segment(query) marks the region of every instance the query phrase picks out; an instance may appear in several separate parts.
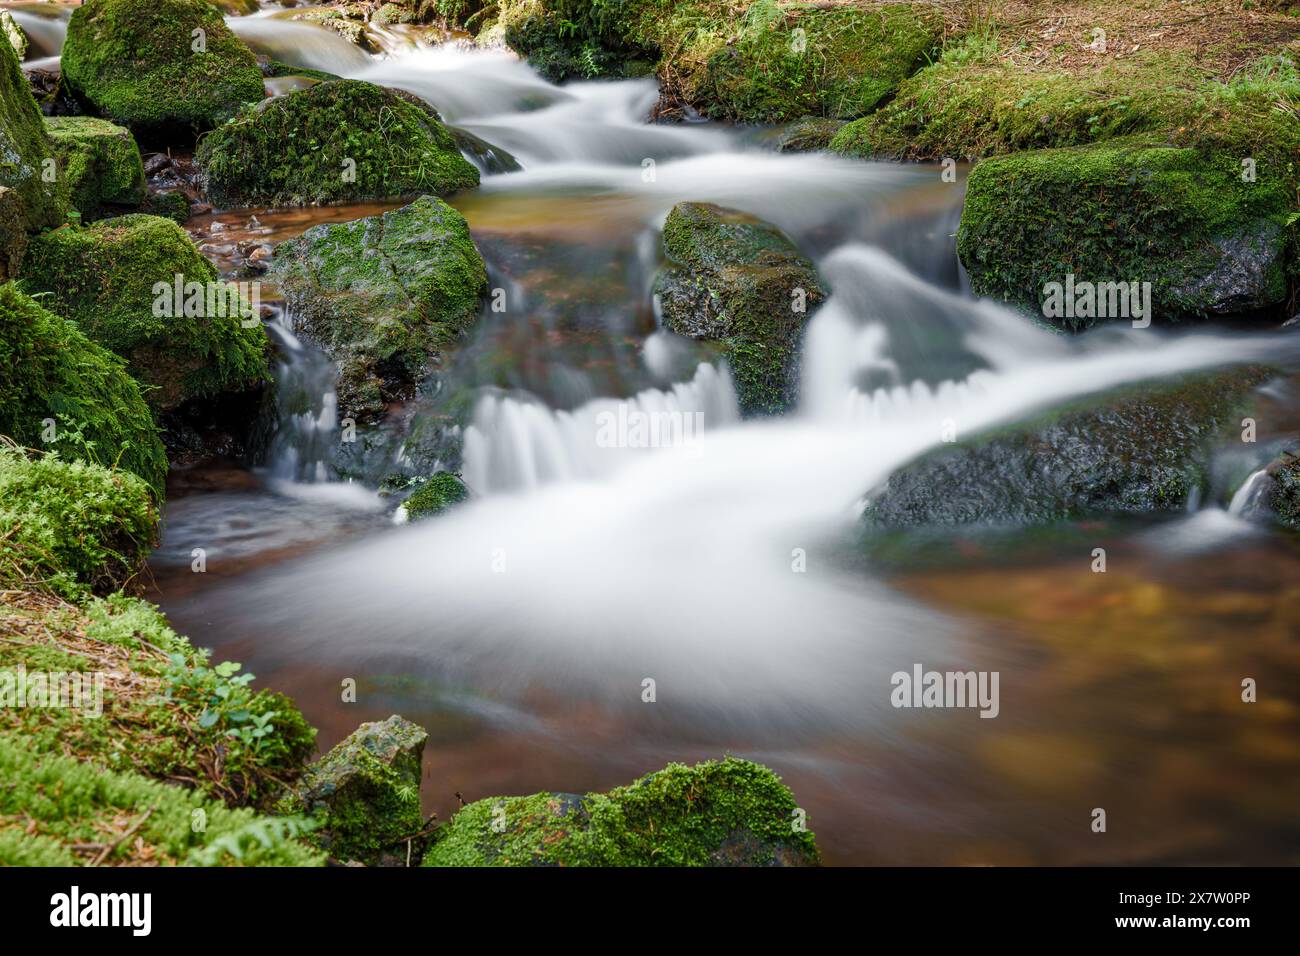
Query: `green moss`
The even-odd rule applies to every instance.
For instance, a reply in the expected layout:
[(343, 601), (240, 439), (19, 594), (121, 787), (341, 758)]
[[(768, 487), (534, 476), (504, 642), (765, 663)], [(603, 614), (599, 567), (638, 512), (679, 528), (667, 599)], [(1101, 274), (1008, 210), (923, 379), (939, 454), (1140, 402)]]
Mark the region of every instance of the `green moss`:
[(86, 222), (97, 217), (106, 206), (121, 205), (138, 206), (145, 198), (145, 178), (140, 154), (133, 137), (127, 129), (107, 121), (90, 117), (48, 117), (45, 122), (56, 154), (60, 157), (62, 166), (60, 182), (65, 191), (67, 204), (79, 211)]
[(806, 152), (826, 150), (835, 136), (844, 125), (843, 121), (829, 118), (817, 117), (804, 117), (787, 125), (774, 135), (770, 141), (773, 148), (780, 152)]
[[(152, 406), (167, 411), (190, 400), (258, 387), (268, 377), (266, 334), (254, 317), (235, 314), (251, 307), (242, 300), (235, 304), (215, 293), (228, 290), (182, 228), (170, 220), (138, 213), (98, 222), (86, 229), (64, 228), (31, 239), (24, 269), (24, 284), (29, 290), (51, 293), (49, 305), (74, 321), (91, 337), (127, 360), (132, 375), (151, 388), (146, 395)], [(197, 282), (214, 289), (212, 315), (178, 315), (172, 292), (178, 274), (184, 283)], [(170, 309), (155, 308), (161, 296)], [(206, 295), (200, 312), (209, 312)]]
[(475, 320), (487, 280), (486, 266), (474, 245), (465, 218), (441, 200), (427, 196), (381, 215), (343, 223), (319, 225), (277, 248), (273, 271), (297, 325), (340, 363), (339, 401), (344, 414), (368, 420), (381, 413), (385, 402), (398, 398), (423, 377), (443, 350), (461, 336)]
[(133, 772), (164, 781), (177, 781), (232, 805), (268, 807), (283, 798), (315, 751), (314, 732), (291, 701), (276, 692), (253, 691), (237, 663), (210, 665), (206, 654), (175, 633), (153, 604), (121, 594), (69, 603), (39, 591), (11, 590), (0, 606), (0, 627), (17, 639), (0, 647), (0, 672), (66, 672), (100, 676), (99, 708), (39, 707), (0, 709), (0, 730), (18, 733), (44, 751), (59, 752), (109, 770)]
[[(902, 83), (894, 100), (877, 113), (846, 125), (832, 141), (831, 150), (850, 156), (911, 159), (976, 158), (1012, 151), (1078, 145), (1142, 133), (1157, 134), (1181, 145), (1217, 148), (1293, 164), (1300, 147), (1300, 128), (1291, 117), (1300, 105), (1300, 80), (1291, 61), (1276, 57), (1259, 58), (1228, 83), (1215, 81), (1194, 63), (1169, 54), (1140, 54), (1080, 73), (1027, 68), (1017, 65), (993, 36), (974, 34), (947, 48), (939, 61)], [(1292, 170), (1291, 181), (1300, 180), (1300, 170)]]
[(230, 809), (216, 801), (127, 772), (115, 772), (37, 749), (15, 734), (0, 734), (0, 776), (7, 782), (0, 790), (0, 865), (53, 866), (141, 864), (207, 866), (314, 866), (323, 864), (323, 855), (298, 841), (310, 828), (301, 819), (264, 817), (246, 809)]
[(670, 263), (656, 278), (655, 290), (667, 328), (696, 339), (720, 342), (733, 375), (742, 410), (749, 414), (779, 414), (794, 397), (793, 369), (800, 333), (812, 310), (827, 295), (813, 264), (803, 257), (780, 230), (745, 213), (706, 203), (680, 203), (671, 211), (664, 225), (664, 246)]
[(322, 82), (342, 79), (338, 75), (324, 71), (298, 66), (273, 59), (269, 59), (262, 68), (263, 75), (268, 78), (276, 78), (293, 76), (311, 78)]
[(43, 308), (8, 284), (0, 286), (0, 366), (10, 371), (0, 378), (0, 433), (26, 446), (54, 451), (66, 460), (81, 459), (129, 471), (142, 478), (160, 501), (167, 469), (166, 457), (151, 416), (137, 383), (127, 374), (123, 360), (87, 338), (74, 324)]
[(490, 798), (468, 804), (437, 832), (436, 842), (423, 860), (424, 866), (688, 866), (810, 864), (819, 861), (813, 834), (797, 825), (800, 819), (793, 795), (771, 770), (751, 762), (730, 757), (689, 767), (677, 763), (607, 793), (585, 795), (541, 793), (526, 797)]
[(66, 462), (52, 455), (31, 459), (15, 449), (0, 446), (0, 578), (10, 584), (23, 581), (42, 581), (67, 590), (81, 584), (101, 592), (118, 589), (138, 574), (157, 536), (158, 515), (147, 485), (135, 475), (81, 462)]
[(438, 514), (468, 498), (470, 492), (458, 476), (450, 472), (439, 471), (418, 486), (402, 505), (408, 518), (413, 521)]
[(0, 281), (6, 281), (20, 272), (27, 245), (27, 230), (26, 211), (21, 198), (17, 191), (8, 187), (0, 186)]
[[(202, 0), (89, 0), (73, 11), (62, 53), (62, 71), (69, 88), (100, 114), (120, 124), (152, 133), (177, 128), (208, 129), (228, 119), (244, 104), (263, 99), (262, 76), (253, 53), (227, 28), (219, 11)], [(201, 30), (204, 48), (196, 52), (194, 30)]]
[(52, 146), (46, 133), (42, 118), (18, 59), (8, 42), (0, 42), (0, 186), (12, 189), (22, 198), (26, 228), (32, 230), (62, 223), (63, 213), (54, 172)]
[[(977, 293), (1036, 308), (1043, 301), (1045, 282), (1063, 282), (1070, 272), (1080, 281), (1151, 281), (1155, 315), (1170, 318), (1210, 311), (1232, 311), (1219, 300), (1242, 279), (1240, 262), (1228, 259), (1220, 243), (1231, 241), (1250, 247), (1238, 253), (1257, 260), (1262, 273), (1244, 305), (1259, 308), (1285, 300), (1285, 229), (1292, 202), (1284, 171), (1268, 160), (1259, 159), (1256, 180), (1244, 182), (1240, 155), (1170, 147), (1139, 138), (1068, 149), (1034, 151), (990, 159), (978, 165), (969, 178), (957, 248)], [(1204, 281), (1218, 269), (1231, 273), (1218, 282)], [(1092, 319), (1061, 319), (1070, 326), (1091, 324)]]
[(1285, 454), (1268, 469), (1273, 482), (1269, 492), (1269, 505), (1276, 517), (1285, 525), (1294, 529), (1300, 530), (1300, 455), (1292, 454)]
[(169, 219), (181, 225), (189, 220), (191, 209), (190, 199), (183, 192), (177, 191), (149, 193), (142, 210), (151, 215), (158, 216)]
[(28, 39), (25, 33), (8, 9), (2, 9), (0, 13), (0, 37), (6, 39), (20, 61), (25, 57), (28, 49)]
[(266, 102), (205, 137), (196, 158), (209, 175), (209, 196), (219, 204), (310, 204), (417, 195), (423, 193), (446, 194), (479, 184), (478, 170), (461, 156), (450, 134), (432, 114), (391, 91), (362, 81), (325, 82)]

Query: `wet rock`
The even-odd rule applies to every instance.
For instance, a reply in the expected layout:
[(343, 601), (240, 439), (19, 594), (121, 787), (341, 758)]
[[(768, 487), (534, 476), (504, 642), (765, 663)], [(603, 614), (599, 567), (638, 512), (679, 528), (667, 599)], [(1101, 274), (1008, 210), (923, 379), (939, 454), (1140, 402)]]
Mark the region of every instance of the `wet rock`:
[(1098, 402), (1082, 402), (1046, 415), (1038, 422), (1013, 426), (934, 451), (891, 476), (884, 487), (870, 494), (865, 520), (876, 527), (943, 526), (983, 524), (1027, 524), (1098, 517), (1111, 514), (1166, 512), (1184, 510), (1190, 497), (1207, 490), (1209, 461), (1214, 445), (1237, 420), (1252, 389), (1270, 376), (1261, 369), (1194, 375), (1174, 384), (1136, 386)]
[(290, 809), (301, 809), (315, 816), (324, 826), (314, 835), (333, 858), (343, 861), (358, 861), (373, 865), (381, 862), (387, 854), (405, 854), (403, 841), (421, 832), (423, 822), (419, 795), (423, 749), (429, 737), (425, 729), (394, 714), (385, 721), (365, 723), (304, 772)]
[(9, 10), (4, 8), (0, 12), (0, 32), (14, 51), (20, 61), (26, 56), (28, 45), (28, 38)]
[(426, 111), (381, 87), (360, 81), (345, 80), (321, 83), (266, 102), (264, 108), (246, 110), (239, 118), (205, 137), (195, 158), (208, 175), (208, 197), (218, 205), (295, 205), (448, 193), (479, 184), (479, 171), (462, 156), (449, 132)]
[(844, 125), (844, 121), (819, 117), (804, 117), (789, 124), (779, 131), (772, 140), (771, 145), (777, 152), (809, 152), (826, 150), (836, 134)]
[[(1155, 320), (1177, 321), (1200, 316), (1239, 314), (1280, 307), (1286, 300), (1286, 238), (1283, 226), (1292, 208), (1284, 177), (1272, 173), (1263, 159), (1254, 182), (1243, 182), (1240, 156), (1173, 147), (1147, 139), (1133, 138), (1088, 146), (1018, 153), (982, 161), (970, 174), (957, 246), (975, 292), (1041, 312), (1048, 283), (1064, 283), (1071, 273), (1077, 282), (1149, 282)], [(1091, 316), (1048, 319), (1062, 328), (1082, 329), (1104, 319)]]
[(664, 225), (664, 245), (670, 264), (656, 277), (655, 290), (666, 328), (691, 338), (720, 343), (735, 381), (742, 410), (749, 415), (781, 413), (794, 396), (794, 367), (799, 336), (814, 307), (827, 296), (815, 268), (779, 229), (745, 213), (707, 203), (683, 202), (672, 209)]
[(79, 115), (82, 111), (74, 96), (66, 88), (62, 82), (61, 72), (57, 69), (36, 69), (24, 68), (31, 92), (41, 112), (47, 116), (62, 116)]
[(150, 192), (143, 207), (143, 211), (151, 215), (167, 218), (182, 225), (189, 219), (191, 212), (191, 202), (187, 195), (180, 191)]
[[(70, 89), (102, 115), (136, 131), (150, 134), (212, 129), (232, 116), (243, 104), (263, 99), (262, 77), (253, 53), (228, 29), (218, 9), (203, 0), (90, 0), (73, 11), (62, 53), (63, 77)], [(201, 31), (204, 53), (194, 55), (195, 30)]]
[(802, 828), (793, 794), (770, 769), (751, 762), (730, 757), (689, 767), (677, 763), (607, 793), (574, 794), (540, 793), (525, 797), (493, 797), (470, 803), (436, 831), (435, 842), (423, 859), (423, 866), (795, 866), (818, 865), (819, 856), (812, 833)]
[(1300, 531), (1300, 452), (1293, 452), (1283, 454), (1267, 468), (1268, 483), (1264, 491), (1264, 504), (1283, 525)]
[(106, 214), (112, 207), (138, 207), (145, 198), (145, 175), (139, 151), (129, 130), (105, 120), (82, 116), (48, 117), (46, 127), (62, 167), (61, 183), (70, 206), (80, 212), (85, 222)]
[[(131, 373), (150, 388), (146, 395), (153, 408), (166, 412), (190, 400), (259, 388), (268, 377), (266, 334), (257, 320), (237, 313), (249, 305), (241, 297), (233, 304), (214, 267), (205, 259), (182, 228), (170, 220), (138, 213), (97, 222), (85, 229), (67, 227), (31, 238), (23, 268), (24, 283), (33, 291), (50, 293), (44, 304), (77, 323), (86, 334), (126, 359)], [(178, 276), (182, 285), (181, 302), (173, 294)], [(194, 299), (194, 286), (202, 292)]]
[(376, 421), (387, 403), (403, 397), (438, 363), (443, 349), (454, 342), (475, 321), (487, 282), (486, 266), (475, 247), (463, 216), (442, 201), (427, 195), (406, 206), (379, 215), (344, 223), (318, 225), (277, 248), (272, 269), (296, 328), (320, 344), (341, 366), (338, 392), (341, 414), (362, 421)]
[(439, 514), (469, 497), (469, 490), (459, 476), (447, 471), (440, 471), (417, 485), (415, 489), (400, 507), (405, 520), (416, 521)]
[(21, 199), (27, 231), (33, 231), (43, 227), (57, 225), (63, 221), (63, 209), (56, 182), (47, 182), (45, 177), (46, 161), (53, 158), (52, 146), (45, 129), (41, 112), (33, 98), (29, 85), (20, 68), (18, 59), (9, 43), (0, 43), (0, 186), (12, 189)]

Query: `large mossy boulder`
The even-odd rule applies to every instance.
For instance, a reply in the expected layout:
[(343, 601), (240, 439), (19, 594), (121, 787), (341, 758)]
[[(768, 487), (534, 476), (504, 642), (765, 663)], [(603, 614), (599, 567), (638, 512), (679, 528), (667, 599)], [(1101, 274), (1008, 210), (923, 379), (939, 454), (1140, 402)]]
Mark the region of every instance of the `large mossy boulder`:
[(29, 84), (8, 41), (0, 37), (0, 188), (12, 189), (22, 201), (23, 222), (27, 231), (58, 225), (63, 220), (63, 210), (58, 190), (56, 167), (51, 144), (46, 132), (41, 112), (32, 95)]
[(233, 116), (242, 105), (264, 98), (263, 79), (254, 54), (227, 28), (219, 10), (203, 0), (89, 0), (73, 11), (62, 53), (62, 75), (70, 90), (99, 114), (140, 133), (155, 134), (211, 129)]
[(17, 191), (9, 187), (0, 186), (0, 282), (9, 280), (19, 274), (27, 245), (27, 225), (25, 205)]
[(794, 372), (799, 336), (813, 308), (827, 296), (814, 265), (799, 253), (789, 238), (775, 227), (748, 214), (708, 203), (682, 202), (673, 208), (664, 223), (664, 246), (669, 263), (656, 278), (655, 291), (666, 328), (690, 338), (720, 343), (733, 375), (742, 411), (749, 415), (781, 413), (794, 398)]
[(486, 267), (459, 212), (437, 198), (424, 196), (406, 206), (379, 215), (348, 222), (319, 225), (277, 248), (272, 273), (280, 287), (295, 326), (323, 347), (341, 366), (338, 394), (341, 413), (363, 421), (374, 420), (388, 403), (401, 397), (432, 370), (441, 355), (475, 321), (487, 282)]
[[(1261, 162), (1247, 179), (1240, 156), (1173, 147), (1142, 140), (1120, 140), (1090, 146), (1013, 154), (981, 162), (970, 175), (958, 238), (958, 251), (976, 293), (1041, 311), (1050, 283), (1064, 283), (1071, 274), (1075, 283), (1150, 282), (1153, 314), (1157, 320), (1248, 313), (1280, 306), (1287, 296), (1288, 219), (1293, 202), (1283, 174), (1270, 163)], [(1049, 318), (1054, 324), (1071, 329), (1093, 325), (1097, 318)]]
[(365, 723), (305, 771), (286, 809), (300, 810), (312, 815), (322, 827), (314, 836), (334, 859), (375, 864), (382, 862), (386, 854), (404, 854), (403, 841), (415, 837), (423, 827), (420, 798), (422, 755), (428, 736), (426, 730), (394, 714), (388, 720)]
[(49, 311), (10, 284), (0, 285), (0, 368), (7, 370), (0, 377), (0, 433), (27, 447), (57, 452), (64, 460), (82, 459), (125, 469), (140, 477), (161, 501), (168, 463), (150, 411), (136, 382), (128, 375), (123, 360), (85, 336), (77, 325)]
[(46, 305), (76, 322), (87, 335), (127, 360), (129, 372), (147, 387), (146, 398), (158, 411), (170, 411), (189, 401), (257, 388), (268, 379), (267, 338), (258, 316), (250, 314), (253, 304), (233, 293), (179, 225), (168, 219), (138, 213), (97, 222), (86, 228), (67, 227), (31, 238), (24, 265), (24, 286), (31, 292), (50, 292)]
[(156, 541), (159, 516), (148, 485), (132, 473), (77, 461), (62, 461), (56, 454), (31, 458), (16, 449), (0, 446), (0, 583), (49, 586), (65, 591), (80, 584), (103, 594), (119, 589), (142, 569), (145, 558)]
[(872, 112), (938, 48), (943, 32), (942, 15), (932, 4), (898, 3), (866, 7), (842, 6), (808, 10), (783, 10), (775, 5), (754, 4), (745, 15), (732, 41), (709, 56), (694, 94), (695, 102), (710, 116), (749, 122), (786, 122), (809, 114), (847, 120)]
[(425, 866), (812, 866), (820, 861), (813, 834), (802, 825), (803, 817), (791, 792), (770, 769), (749, 761), (729, 757), (689, 767), (676, 763), (608, 793), (572, 794), (542, 793), (524, 797), (487, 798), (467, 805), (435, 833), (435, 842), (422, 861)]
[(68, 205), (76, 209), (87, 222), (115, 205), (137, 207), (146, 199), (146, 182), (140, 153), (130, 131), (106, 120), (82, 116), (48, 117), (45, 122), (55, 152), (61, 159), (60, 182), (64, 189)]
[(1215, 444), (1228, 438), (1247, 406), (1250, 391), (1269, 377), (1263, 369), (1194, 374), (1172, 384), (1132, 386), (1102, 400), (1079, 402), (1026, 423), (1009, 426), (938, 449), (891, 475), (884, 487), (870, 494), (865, 519), (872, 526), (887, 528), (989, 524), (1017, 525), (1185, 510), (1188, 501), (1209, 491), (1209, 466)]
[(478, 170), (461, 155), (451, 135), (434, 114), (393, 91), (354, 79), (319, 83), (263, 103), (242, 113), (236, 120), (204, 137), (196, 158), (208, 176), (208, 196), (219, 205), (284, 204), (298, 205), (450, 193), (479, 184)]

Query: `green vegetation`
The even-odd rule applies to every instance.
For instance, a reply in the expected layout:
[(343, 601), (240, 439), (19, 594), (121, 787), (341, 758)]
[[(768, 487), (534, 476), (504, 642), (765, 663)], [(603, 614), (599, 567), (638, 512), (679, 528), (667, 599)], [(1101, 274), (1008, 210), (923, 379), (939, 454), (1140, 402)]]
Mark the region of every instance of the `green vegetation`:
[(1300, 530), (1300, 454), (1285, 454), (1268, 469), (1273, 482), (1269, 492), (1269, 505), (1276, 516), (1283, 524), (1293, 529)]
[[(303, 819), (266, 817), (247, 809), (230, 809), (216, 801), (127, 772), (108, 771), (66, 756), (41, 750), (14, 734), (0, 734), (0, 774), (6, 782), (0, 794), (0, 866), (148, 865), (234, 866), (315, 866), (323, 863), (323, 855), (297, 840), (311, 830)], [(18, 818), (25, 822), (21, 828), (7, 823)]]
[(146, 483), (128, 471), (114, 471), (82, 462), (64, 462), (54, 454), (30, 459), (17, 449), (0, 445), (0, 560), (0, 579), (7, 581), (35, 580), (68, 593), (83, 584), (103, 594), (127, 584), (140, 570), (157, 534), (158, 514)]
[(778, 414), (793, 398), (793, 371), (799, 335), (813, 308), (827, 295), (813, 264), (803, 257), (780, 230), (747, 214), (706, 203), (679, 203), (670, 213), (664, 225), (664, 246), (670, 263), (656, 279), (655, 289), (667, 328), (692, 338), (720, 343), (734, 378), (742, 410), (749, 414)]
[[(1205, 153), (1137, 138), (1069, 149), (1032, 151), (994, 158), (979, 164), (970, 175), (957, 248), (977, 293), (1038, 308), (1047, 282), (1063, 282), (1067, 273), (1092, 282), (1150, 281), (1155, 315), (1171, 318), (1208, 313), (1240, 312), (1280, 305), (1286, 300), (1286, 231), (1293, 200), (1284, 175), (1271, 161), (1260, 159), (1254, 181), (1243, 181), (1241, 158), (1235, 153)], [(1095, 319), (1060, 320), (1072, 326), (1087, 326)]]
[(97, 218), (106, 207), (115, 205), (138, 206), (144, 201), (146, 192), (144, 172), (139, 151), (129, 130), (107, 121), (90, 117), (48, 117), (45, 122), (55, 153), (60, 157), (62, 166), (60, 182), (65, 192), (67, 205), (78, 210), (85, 221)]
[[(264, 98), (262, 76), (253, 53), (227, 28), (219, 11), (204, 0), (90, 0), (73, 11), (62, 53), (62, 74), (70, 89), (102, 116), (150, 135), (171, 131), (209, 129), (225, 121), (244, 104)], [(203, 31), (196, 39), (193, 30)]]
[(127, 373), (123, 360), (86, 337), (72, 322), (50, 312), (10, 284), (0, 285), (0, 367), (10, 370), (0, 379), (0, 433), (26, 446), (57, 452), (65, 460), (81, 460), (124, 469), (142, 479), (160, 501), (168, 464), (150, 412), (137, 384)]
[(487, 282), (486, 267), (459, 212), (437, 198), (427, 196), (378, 216), (343, 223), (319, 225), (277, 248), (273, 271), (290, 309), (308, 335), (318, 342), (341, 366), (338, 394), (342, 413), (367, 421), (381, 414), (386, 403), (399, 397), (426, 375), (434, 359), (474, 323)]
[[(232, 302), (214, 267), (201, 254), (184, 230), (171, 220), (139, 213), (100, 221), (85, 229), (65, 228), (31, 238), (24, 268), (24, 285), (29, 291), (50, 293), (48, 305), (79, 325), (89, 336), (126, 359), (132, 375), (149, 387), (145, 397), (158, 410), (171, 410), (190, 400), (258, 387), (267, 377), (267, 337), (259, 322), (245, 328), (247, 302)], [(204, 301), (198, 315), (174, 301), (175, 276), (204, 286)], [(155, 308), (161, 296), (165, 297), (170, 308)], [(214, 288), (211, 306), (205, 289)]]
[(415, 521), (438, 514), (468, 498), (469, 491), (459, 476), (447, 471), (439, 471), (417, 486), (415, 491), (407, 498), (402, 507), (410, 520)]
[(231, 205), (332, 203), (371, 198), (392, 198), (431, 193), (443, 195), (479, 184), (478, 170), (461, 156), (450, 134), (433, 114), (393, 92), (366, 82), (346, 80), (321, 83), (260, 104), (204, 138), (196, 157), (210, 177), (209, 194), (214, 202)]
[(623, 788), (585, 795), (541, 793), (526, 797), (488, 798), (467, 805), (435, 834), (436, 842), (424, 858), (424, 866), (636, 866), (815, 865), (819, 858), (812, 832), (799, 828), (800, 817), (792, 794), (771, 770), (751, 762), (730, 757), (689, 767), (674, 763)]
[(14, 190), (22, 200), (22, 210), (26, 231), (57, 225), (63, 220), (63, 209), (55, 180), (47, 175), (47, 161), (53, 160), (53, 150), (27, 80), (8, 41), (0, 43), (0, 186)]

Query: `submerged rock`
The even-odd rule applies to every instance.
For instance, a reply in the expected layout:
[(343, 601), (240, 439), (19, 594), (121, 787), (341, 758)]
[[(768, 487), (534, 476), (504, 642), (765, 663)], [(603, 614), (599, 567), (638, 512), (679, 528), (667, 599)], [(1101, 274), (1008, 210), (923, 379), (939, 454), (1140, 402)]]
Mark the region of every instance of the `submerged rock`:
[(38, 107), (12, 47), (6, 42), (0, 42), (0, 186), (10, 189), (20, 198), (25, 230), (30, 231), (59, 224), (63, 219), (63, 209), (58, 192), (57, 181), (46, 174), (53, 160), (53, 150)]
[(101, 115), (138, 131), (163, 132), (176, 128), (207, 130), (229, 119), (243, 104), (260, 100), (264, 95), (261, 73), (253, 53), (228, 29), (218, 9), (203, 0), (89, 0), (73, 11), (62, 53), (62, 73), (69, 88)]
[(664, 225), (664, 246), (670, 263), (656, 278), (655, 289), (666, 328), (691, 338), (720, 343), (735, 381), (742, 410), (749, 415), (781, 413), (794, 396), (794, 367), (799, 336), (812, 310), (827, 295), (814, 266), (779, 229), (748, 214), (708, 203), (682, 202), (673, 208)]
[(47, 118), (45, 122), (55, 151), (62, 161), (61, 183), (65, 190), (69, 205), (80, 212), (84, 220), (94, 219), (108, 206), (139, 206), (145, 199), (145, 176), (140, 154), (133, 137), (127, 129), (105, 120), (81, 116)]
[(1249, 370), (1193, 375), (1173, 384), (1135, 386), (1099, 402), (1079, 403), (1051, 413), (1035, 422), (1008, 427), (931, 453), (895, 473), (871, 499), (864, 518), (877, 527), (944, 526), (986, 523), (1024, 524), (1089, 518), (1118, 513), (1151, 513), (1183, 510), (1190, 498), (1207, 490), (1209, 459), (1213, 446), (1239, 418), (1251, 389), (1269, 377), (1266, 372)]
[(749, 761), (730, 757), (689, 767), (675, 763), (610, 792), (585, 794), (541, 793), (530, 796), (486, 798), (467, 805), (435, 833), (435, 842), (423, 859), (423, 866), (816, 866), (819, 856), (812, 833), (801, 826), (802, 816), (790, 791), (770, 769)]
[(322, 828), (314, 835), (335, 860), (381, 863), (386, 853), (404, 853), (403, 841), (417, 835), (423, 826), (420, 799), (422, 753), (429, 736), (423, 728), (394, 714), (385, 721), (365, 723), (305, 772), (286, 810), (308, 812), (320, 822)]
[[(1068, 275), (1092, 283), (1151, 283), (1151, 306), (1157, 320), (1243, 313), (1281, 306), (1286, 299), (1286, 221), (1292, 205), (1284, 180), (1261, 163), (1255, 181), (1243, 181), (1241, 157), (1170, 147), (1137, 138), (1075, 148), (1032, 151), (985, 160), (970, 175), (958, 239), (958, 251), (977, 293), (1038, 310), (1047, 297), (1047, 283), (1064, 283)], [(1085, 328), (1103, 319), (1092, 316), (1047, 318), (1064, 329)]]
[[(245, 314), (251, 304), (231, 291), (181, 227), (171, 220), (138, 213), (97, 222), (85, 229), (67, 227), (31, 238), (23, 269), (24, 283), (31, 291), (52, 293), (45, 302), (65, 317), (75, 320), (86, 334), (127, 360), (130, 373), (146, 386), (149, 404), (161, 411), (174, 409), (187, 401), (260, 387), (268, 378), (267, 338), (258, 317)], [(179, 281), (184, 295), (178, 302), (174, 292)], [(190, 294), (195, 287), (202, 289), (197, 301)]]
[(408, 205), (379, 215), (349, 222), (319, 225), (278, 247), (272, 268), (295, 326), (321, 345), (341, 366), (338, 394), (341, 415), (369, 421), (381, 415), (387, 403), (404, 396), (438, 361), (444, 348), (453, 343), (475, 320), (487, 282), (486, 267), (459, 212), (435, 197), (425, 196)]
[(322, 82), (261, 103), (205, 137), (195, 158), (209, 176), (208, 191), (213, 203), (232, 205), (321, 203), (416, 196), (425, 193), (443, 195), (479, 184), (479, 171), (461, 155), (449, 131), (430, 112), (379, 86), (355, 80)]
[(151, 415), (138, 384), (128, 375), (123, 360), (86, 337), (76, 324), (50, 312), (10, 284), (0, 285), (0, 366), (6, 370), (0, 377), (0, 432), (25, 446), (57, 452), (66, 460), (86, 459), (111, 463), (140, 477), (161, 500), (168, 464)]

